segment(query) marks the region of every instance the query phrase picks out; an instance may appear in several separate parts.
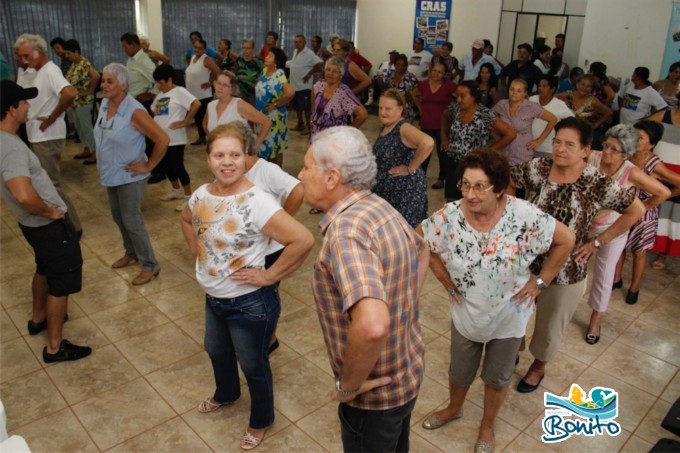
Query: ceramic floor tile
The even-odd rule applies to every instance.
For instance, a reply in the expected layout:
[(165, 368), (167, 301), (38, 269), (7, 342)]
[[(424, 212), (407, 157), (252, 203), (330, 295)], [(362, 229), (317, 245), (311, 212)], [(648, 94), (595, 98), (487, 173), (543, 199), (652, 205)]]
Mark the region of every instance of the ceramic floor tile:
[(13, 322), (8, 313), (4, 309), (0, 309), (0, 343), (15, 339), (21, 337), (21, 334)]
[(433, 379), (440, 384), (448, 388), (449, 382), (449, 369), (451, 361), (450, 344), (450, 340), (444, 337), (441, 337), (426, 345), (425, 361), (426, 361), (425, 375)]
[(30, 374), (22, 376), (14, 380), (0, 384), (0, 398), (5, 408), (7, 419), (7, 431), (12, 435), (23, 425), (56, 412), (66, 407), (67, 404), (57, 390), (43, 369)]
[(624, 381), (657, 396), (661, 394), (663, 390), (678, 370), (678, 367), (619, 343), (610, 346), (605, 355), (593, 363), (594, 367), (611, 375), (619, 377)]
[(649, 452), (653, 446), (653, 444), (644, 440), (637, 436), (633, 434), (628, 440), (621, 450), (621, 453), (630, 453)]
[(22, 337), (19, 337), (12, 340), (0, 343), (0, 383), (4, 383), (37, 370), (41, 368), (40, 363)]
[(311, 289), (312, 275), (312, 271), (303, 271), (299, 270), (281, 282), (281, 289), (307, 305), (315, 305), (315, 303)]
[(319, 324), (319, 320), (315, 311), (310, 308), (305, 308), (288, 317), (283, 318), (279, 320), (277, 331), (277, 336), (296, 352), (300, 354), (304, 354), (325, 345)]
[(410, 440), (409, 451), (416, 453), (434, 453), (444, 451), (429, 442), (422, 437), (412, 431), (409, 435), (409, 442)]
[[(10, 279), (2, 282), (0, 286), (0, 303), (6, 308), (21, 304), (32, 303), (32, 291), (31, 287), (32, 277), (30, 277)], [(0, 263), (5, 267), (6, 258), (3, 251), (2, 253)]]
[(264, 440), (258, 448), (259, 451), (276, 453), (293, 451), (316, 452), (324, 452), (323, 448), (308, 435), (294, 425), (290, 425), (273, 435), (266, 435)]
[(134, 289), (125, 281), (114, 273), (110, 278), (97, 281), (84, 287), (82, 291), (71, 296), (70, 300), (74, 301), (89, 315), (140, 297), (140, 293)]
[(56, 364), (47, 368), (48, 373), (68, 402), (72, 405), (138, 378), (139, 374), (114, 346), (110, 345), (94, 350), (91, 355), (78, 361)]
[(656, 302), (652, 304), (639, 316), (639, 320), (651, 325), (657, 325), (674, 332), (680, 332), (680, 303), (660, 303)]
[[(154, 278), (151, 282), (136, 287), (136, 290), (141, 294), (151, 297), (158, 297), (157, 294), (161, 292), (178, 286), (184, 283), (191, 281), (192, 278), (175, 266), (166, 261), (159, 261), (159, 265), (161, 266), (161, 271), (158, 277)], [(127, 280), (131, 282), (137, 275), (141, 269), (137, 269)], [(197, 305), (200, 307), (200, 298)]]
[(502, 451), (509, 453), (525, 453), (529, 452), (534, 453), (547, 453), (555, 451), (549, 447), (548, 444), (543, 443), (540, 439), (536, 439), (526, 434), (522, 433), (517, 437)]
[[(73, 319), (69, 316), (69, 320), (64, 325), (62, 330), (64, 338), (70, 339), (73, 343), (92, 347), (93, 349), (97, 349), (103, 346), (110, 344), (109, 340), (93, 322), (92, 320), (86, 317), (80, 317)], [(73, 304), (68, 308), (74, 308)]]
[(148, 298), (149, 302), (153, 305), (170, 319), (175, 320), (196, 312), (204, 312), (205, 308), (205, 292), (196, 281), (190, 281), (171, 288), (163, 290)]
[(23, 437), (33, 452), (97, 452), (99, 451), (83, 427), (73, 413), (68, 407), (57, 412), (23, 426), (16, 433)]
[(143, 375), (199, 352), (203, 348), (171, 322), (147, 331), (142, 334), (119, 341), (115, 344), (125, 356)]
[(668, 438), (680, 443), (680, 437), (661, 427), (661, 423), (670, 409), (672, 405), (667, 402), (659, 400), (653, 406), (650, 411), (646, 415), (635, 432), (635, 435), (654, 445), (660, 438)]
[(671, 381), (666, 388), (661, 396), (661, 399), (667, 402), (674, 403), (680, 395), (680, 372), (678, 372)]
[(176, 416), (176, 414), (150, 386), (144, 379), (139, 378), (122, 386), (118, 387), (73, 406), (74, 412), (90, 434), (100, 449), (106, 450)]
[(657, 325), (649, 325), (641, 321), (635, 321), (624, 331), (619, 339), (620, 342), (636, 349), (647, 353), (652, 356), (680, 367), (680, 335)]
[[(247, 386), (242, 386), (242, 396), (235, 404), (210, 413), (201, 413), (193, 409), (183, 414), (182, 418), (199, 436), (213, 451), (222, 451), (235, 452), (239, 451), (240, 440), (248, 425), (250, 409), (250, 398), (248, 394)], [(266, 436), (272, 436), (292, 423), (279, 412), (275, 410), (275, 423), (266, 431)]]
[(411, 416), (411, 424), (412, 426), (419, 423), (444, 402), (449, 399), (449, 388), (428, 377), (425, 377), (419, 390), (417, 401)]
[(210, 452), (210, 449), (200, 438), (180, 417), (176, 417), (108, 450), (110, 452), (150, 452), (154, 451), (163, 452), (190, 452), (194, 453), (205, 452)]
[(341, 427), (338, 415), (338, 403), (333, 401), (326, 404), (317, 410), (297, 421), (296, 425), (325, 449), (332, 452), (338, 452), (342, 451)]
[(434, 293), (430, 293), (420, 297), (419, 301), (420, 313), (419, 320), (422, 325), (431, 329), (441, 335), (451, 329), (451, 319), (450, 304), (447, 298), (442, 297)]
[[(463, 407), (464, 417), (435, 430), (426, 430), (419, 423), (413, 426), (411, 430), (430, 443), (447, 452), (472, 451), (478, 437), (479, 427), (482, 416), (482, 409), (469, 401), (466, 401)], [(519, 431), (500, 419), (497, 419), (495, 429), (496, 448), (499, 452), (512, 441), (519, 433)]]
[(214, 375), (211, 363), (207, 353), (201, 352), (155, 371), (145, 377), (148, 381), (178, 413), (183, 413), (189, 410), (197, 408), (200, 402), (213, 394), (215, 387)]
[(326, 373), (330, 376), (334, 376), (334, 374), (330, 362), (330, 360), (326, 346), (325, 345), (305, 354), (304, 357)]
[(303, 358), (300, 358), (276, 369), (274, 373), (275, 407), (291, 421), (296, 421), (329, 402), (331, 393), (334, 387), (334, 380), (315, 365)]
[(182, 318), (175, 320), (175, 324), (179, 327), (199, 344), (204, 345), (205, 327), (205, 313), (203, 309), (202, 311), (195, 312)]
[(144, 298), (140, 297), (130, 301), (98, 312), (89, 316), (110, 340), (114, 342), (142, 333), (169, 322), (169, 319), (150, 302)]

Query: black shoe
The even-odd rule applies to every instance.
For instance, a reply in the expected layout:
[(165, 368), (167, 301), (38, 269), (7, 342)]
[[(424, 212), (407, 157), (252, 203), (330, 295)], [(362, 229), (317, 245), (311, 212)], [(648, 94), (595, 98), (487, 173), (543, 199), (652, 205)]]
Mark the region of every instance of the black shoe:
[(541, 377), (536, 385), (533, 385), (529, 384), (523, 379), (520, 380), (517, 386), (517, 391), (520, 393), (530, 393), (534, 391), (538, 388), (542, 381), (545, 375), (541, 376)]
[(48, 353), (46, 347), (43, 348), (43, 359), (45, 363), (50, 363), (64, 361), (72, 361), (81, 359), (91, 354), (92, 350), (90, 347), (84, 346), (77, 346), (64, 339), (61, 341), (59, 349), (56, 353), (52, 354)]
[(618, 289), (622, 288), (623, 285), (623, 281), (621, 280), (617, 281), (619, 282), (614, 282), (612, 285), (612, 289)]
[(639, 292), (632, 292), (628, 290), (625, 300), (626, 304), (632, 305), (636, 304), (638, 300)]
[(203, 145), (207, 143), (205, 139), (200, 138), (190, 144), (193, 146), (196, 146)]
[(153, 173), (148, 180), (148, 184), (155, 184), (160, 182), (167, 178), (166, 177), (164, 173)]
[(269, 354), (273, 353), (275, 350), (279, 348), (280, 344), (279, 344), (278, 340), (274, 340), (276, 341), (270, 345), (268, 351)]
[[(45, 320), (41, 322), (35, 323), (31, 320), (28, 321), (28, 329), (29, 335), (36, 335), (47, 328), (47, 323), (46, 318)], [(65, 317), (64, 322), (68, 321), (68, 314), (65, 314)]]

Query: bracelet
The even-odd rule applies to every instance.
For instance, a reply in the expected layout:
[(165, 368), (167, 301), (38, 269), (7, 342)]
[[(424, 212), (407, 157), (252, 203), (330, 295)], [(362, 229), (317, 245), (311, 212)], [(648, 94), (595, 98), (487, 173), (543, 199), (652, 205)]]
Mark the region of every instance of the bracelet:
[(359, 389), (353, 390), (345, 390), (341, 389), (340, 384), (340, 378), (338, 377), (335, 382), (336, 386), (336, 393), (337, 393), (342, 396), (351, 396), (355, 394), (359, 391)]
[(410, 165), (405, 165), (407, 166), (407, 170), (408, 174), (412, 176), (416, 174), (417, 170), (417, 167), (412, 173), (409, 166)]

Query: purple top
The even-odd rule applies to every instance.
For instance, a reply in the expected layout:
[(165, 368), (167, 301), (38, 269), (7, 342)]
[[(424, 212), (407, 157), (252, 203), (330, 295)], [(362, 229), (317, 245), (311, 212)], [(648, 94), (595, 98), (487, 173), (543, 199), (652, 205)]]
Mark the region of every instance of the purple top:
[(361, 103), (354, 93), (345, 84), (341, 83), (335, 91), (333, 95), (330, 99), (325, 99), (323, 93), (328, 83), (324, 80), (315, 83), (313, 88), (314, 104), (312, 115), (312, 127), (310, 137), (310, 143), (316, 133), (326, 129), (335, 126), (350, 124), (351, 116), (356, 109)]
[(517, 136), (504, 150), (511, 166), (526, 162), (530, 160), (534, 157), (534, 151), (527, 150), (527, 144), (533, 140), (532, 131), (531, 127), (534, 119), (540, 118), (544, 111), (540, 104), (525, 99), (518, 108), (514, 116), (510, 116), (508, 99), (499, 101), (491, 110), (504, 121), (511, 125)]

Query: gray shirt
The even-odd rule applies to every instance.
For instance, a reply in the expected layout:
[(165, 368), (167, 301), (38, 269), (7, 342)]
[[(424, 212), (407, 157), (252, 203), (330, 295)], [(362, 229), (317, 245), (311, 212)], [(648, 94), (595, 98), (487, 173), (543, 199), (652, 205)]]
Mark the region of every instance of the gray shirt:
[(34, 190), (47, 205), (55, 205), (66, 213), (67, 208), (36, 156), (16, 135), (0, 131), (0, 177), (2, 184), (2, 192), (11, 209), (17, 214), (19, 223), (24, 226), (33, 227), (41, 227), (53, 222), (53, 220), (27, 212), (16, 200), (6, 186), (6, 182), (17, 177), (29, 177)]

